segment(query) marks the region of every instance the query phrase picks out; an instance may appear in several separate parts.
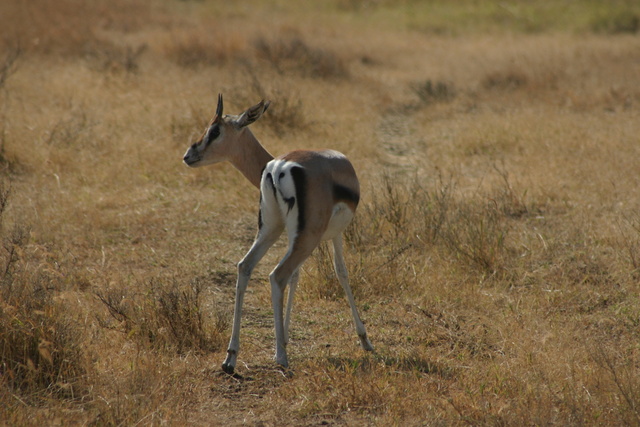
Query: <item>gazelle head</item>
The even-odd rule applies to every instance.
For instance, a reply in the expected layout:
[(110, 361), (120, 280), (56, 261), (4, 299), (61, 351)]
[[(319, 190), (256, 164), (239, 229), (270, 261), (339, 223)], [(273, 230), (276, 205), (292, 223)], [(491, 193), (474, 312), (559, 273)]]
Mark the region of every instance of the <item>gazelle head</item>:
[(197, 167), (229, 160), (237, 142), (245, 132), (249, 132), (246, 127), (256, 121), (269, 107), (271, 101), (262, 101), (238, 115), (223, 115), (223, 99), (222, 94), (219, 94), (217, 107), (215, 116), (198, 141), (192, 144), (185, 154), (183, 158), (184, 163), (190, 167)]

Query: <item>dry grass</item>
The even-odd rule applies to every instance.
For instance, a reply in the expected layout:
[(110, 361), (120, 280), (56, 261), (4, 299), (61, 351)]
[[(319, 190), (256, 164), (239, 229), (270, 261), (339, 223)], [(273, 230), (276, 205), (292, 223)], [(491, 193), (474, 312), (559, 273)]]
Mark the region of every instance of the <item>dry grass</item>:
[[(637, 61), (638, 6), (633, 2), (485, 2), (335, 1), (308, 5), (256, 0), (245, 6), (173, 1), (19, 2), (0, 2), (0, 257), (0, 424), (199, 425), (632, 425), (640, 423), (640, 161), (640, 72)], [(273, 330), (267, 275), (285, 249), (282, 241), (256, 271), (246, 299), (238, 378), (220, 373), (234, 299), (235, 265), (253, 241), (258, 193), (229, 164), (193, 171), (181, 166), (181, 155), (211, 117), (217, 93), (224, 92), (226, 111), (235, 113), (264, 97), (274, 104), (253, 130), (274, 155), (296, 148), (336, 148), (351, 157), (362, 180), (363, 198), (357, 217), (346, 233), (346, 255), (354, 292), (377, 352), (366, 356), (358, 347), (347, 305), (331, 270), (330, 250), (322, 246), (304, 266), (292, 322), (290, 353), (292, 376), (281, 375), (272, 362)]]

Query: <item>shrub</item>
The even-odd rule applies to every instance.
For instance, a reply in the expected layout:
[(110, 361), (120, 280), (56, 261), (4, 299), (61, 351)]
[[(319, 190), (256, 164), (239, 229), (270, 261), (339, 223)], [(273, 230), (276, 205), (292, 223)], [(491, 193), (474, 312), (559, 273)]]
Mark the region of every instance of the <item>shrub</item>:
[(206, 36), (209, 32), (203, 30), (177, 37), (168, 44), (165, 50), (167, 57), (179, 66), (186, 68), (195, 68), (203, 66), (211, 66), (224, 64), (233, 59), (239, 56), (242, 49), (242, 42), (233, 38), (224, 38), (210, 35)]
[[(264, 120), (262, 123), (272, 129), (278, 137), (282, 137), (292, 132), (304, 130), (308, 124), (304, 114), (304, 106), (302, 100), (289, 88), (278, 85), (271, 82), (266, 86), (258, 77), (251, 67), (247, 66), (245, 70), (246, 74), (251, 78), (251, 82), (247, 85), (243, 85), (240, 90), (239, 98), (241, 103), (247, 105), (251, 105), (256, 102), (256, 99), (268, 99), (272, 101), (268, 111), (268, 120)], [(248, 91), (244, 88), (249, 87)]]
[(326, 79), (333, 78), (344, 78), (348, 76), (348, 70), (343, 60), (336, 54), (325, 49), (309, 46), (305, 41), (298, 37), (293, 37), (286, 39), (269, 40), (262, 37), (255, 40), (253, 44), (259, 58), (268, 62), (278, 73), (283, 74), (294, 72), (306, 77), (322, 78)]
[(140, 59), (143, 53), (147, 50), (148, 46), (143, 44), (136, 47), (128, 46), (118, 46), (105, 43), (85, 55), (90, 60), (93, 67), (99, 71), (121, 72), (130, 73), (137, 73), (140, 66)]
[(529, 79), (527, 75), (519, 70), (508, 70), (504, 71), (498, 71), (487, 74), (482, 82), (483, 87), (488, 90), (496, 90), (513, 91), (524, 87), (529, 83)]
[(417, 95), (422, 104), (427, 105), (435, 103), (449, 101), (455, 97), (455, 91), (452, 83), (449, 83), (441, 81), (434, 82), (429, 79), (423, 82), (417, 82), (410, 85), (411, 90)]
[(591, 24), (591, 29), (596, 32), (612, 34), (635, 34), (640, 32), (640, 14), (629, 11), (618, 11), (614, 12), (609, 12), (601, 14), (592, 19)]
[(9, 49), (0, 62), (0, 89), (4, 86), (7, 80), (10, 76), (16, 72), (17, 68), (17, 62), (22, 54), (22, 50), (18, 44), (12, 48)]

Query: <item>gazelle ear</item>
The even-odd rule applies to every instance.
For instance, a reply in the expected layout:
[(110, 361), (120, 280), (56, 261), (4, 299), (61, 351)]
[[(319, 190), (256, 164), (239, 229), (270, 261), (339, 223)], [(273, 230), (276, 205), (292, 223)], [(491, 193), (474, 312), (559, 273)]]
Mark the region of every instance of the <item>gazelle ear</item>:
[(267, 110), (270, 104), (270, 101), (261, 100), (259, 103), (251, 107), (241, 114), (235, 121), (236, 126), (240, 128), (247, 126), (251, 124), (260, 118), (263, 113)]
[(221, 93), (219, 93), (218, 98), (218, 102), (216, 110), (216, 115), (214, 119), (214, 123), (219, 121), (222, 117), (223, 113), (223, 97)]

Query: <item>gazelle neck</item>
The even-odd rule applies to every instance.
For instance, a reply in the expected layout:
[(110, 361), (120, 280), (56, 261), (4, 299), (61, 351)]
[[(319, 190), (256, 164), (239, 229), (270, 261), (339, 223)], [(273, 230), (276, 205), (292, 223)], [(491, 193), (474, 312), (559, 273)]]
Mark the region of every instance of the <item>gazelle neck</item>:
[(235, 145), (236, 149), (229, 159), (233, 166), (241, 172), (255, 187), (260, 188), (260, 184), (262, 172), (267, 163), (274, 158), (260, 143), (248, 128), (245, 128), (242, 133), (240, 141)]

